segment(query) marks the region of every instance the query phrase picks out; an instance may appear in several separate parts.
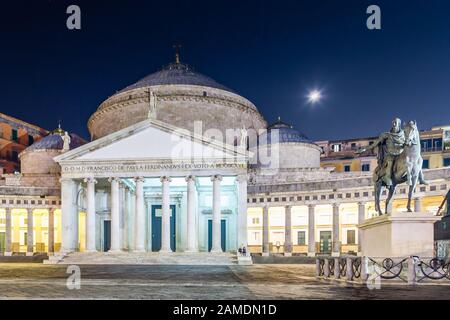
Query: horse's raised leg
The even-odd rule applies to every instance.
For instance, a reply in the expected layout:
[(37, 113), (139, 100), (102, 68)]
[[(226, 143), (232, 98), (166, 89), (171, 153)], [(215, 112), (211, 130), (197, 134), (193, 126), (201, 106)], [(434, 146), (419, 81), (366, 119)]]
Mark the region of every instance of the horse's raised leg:
[(389, 192), (388, 196), (386, 200), (385, 210), (386, 214), (387, 214), (391, 213), (389, 209), (389, 206), (396, 189), (396, 185), (394, 184), (389, 187)]

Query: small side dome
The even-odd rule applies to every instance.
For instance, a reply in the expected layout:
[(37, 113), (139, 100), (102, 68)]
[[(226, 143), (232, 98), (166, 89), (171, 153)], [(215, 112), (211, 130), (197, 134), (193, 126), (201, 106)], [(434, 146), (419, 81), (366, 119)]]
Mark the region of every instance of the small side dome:
[(305, 135), (296, 130), (290, 125), (282, 121), (279, 117), (277, 122), (268, 127), (267, 131), (259, 136), (258, 147), (262, 155), (269, 155), (271, 159), (270, 164), (261, 164), (262, 168), (294, 170), (316, 168), (320, 168), (320, 162), (321, 148), (318, 146)]
[[(25, 151), (44, 150), (63, 150), (63, 138), (65, 131), (59, 127), (54, 130), (48, 135), (36, 142), (32, 144), (32, 145), (25, 149)], [(86, 141), (77, 135), (72, 133), (69, 134), (71, 139), (70, 146), (70, 150), (74, 149), (86, 143)]]
[[(19, 155), (21, 166), (21, 173), (26, 174), (55, 174), (60, 173), (60, 165), (54, 161), (53, 158), (61, 154), (64, 144), (63, 138), (65, 131), (60, 126), (55, 130), (54, 130), (48, 135), (37, 141), (23, 151)], [(70, 150), (74, 149), (88, 142), (75, 134), (69, 134), (71, 139), (70, 144)]]
[[(267, 133), (263, 133), (260, 137), (260, 145), (275, 143), (296, 143), (300, 142), (307, 143), (313, 143), (307, 136), (293, 128), (293, 126), (286, 123), (282, 121), (280, 117), (278, 117), (278, 120), (267, 128)], [(277, 134), (272, 134), (273, 130), (277, 130)], [(277, 141), (272, 141), (273, 138)]]

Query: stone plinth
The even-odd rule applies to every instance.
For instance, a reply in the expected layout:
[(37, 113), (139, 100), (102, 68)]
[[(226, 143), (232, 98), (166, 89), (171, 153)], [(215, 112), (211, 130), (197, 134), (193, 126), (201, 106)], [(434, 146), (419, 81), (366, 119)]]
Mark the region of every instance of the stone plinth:
[(358, 226), (362, 231), (362, 255), (369, 257), (404, 257), (414, 255), (422, 257), (432, 257), (434, 245), (434, 223), (441, 218), (428, 213), (414, 213), (396, 212), (391, 214), (373, 218), (366, 220)]

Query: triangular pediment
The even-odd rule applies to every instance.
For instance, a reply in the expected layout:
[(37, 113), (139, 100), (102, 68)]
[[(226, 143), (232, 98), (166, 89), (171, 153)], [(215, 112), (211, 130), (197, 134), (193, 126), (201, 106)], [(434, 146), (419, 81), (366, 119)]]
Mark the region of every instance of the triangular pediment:
[(101, 161), (153, 160), (161, 159), (162, 161), (173, 160), (177, 161), (183, 160), (202, 161), (200, 162), (227, 160), (233, 159), (239, 162), (245, 162), (247, 158), (245, 150), (215, 141), (210, 141), (201, 136), (196, 135), (186, 130), (177, 128), (155, 120), (149, 119), (94, 141), (56, 157), (55, 161), (60, 162), (75, 161), (79, 162), (88, 161), (90, 162)]

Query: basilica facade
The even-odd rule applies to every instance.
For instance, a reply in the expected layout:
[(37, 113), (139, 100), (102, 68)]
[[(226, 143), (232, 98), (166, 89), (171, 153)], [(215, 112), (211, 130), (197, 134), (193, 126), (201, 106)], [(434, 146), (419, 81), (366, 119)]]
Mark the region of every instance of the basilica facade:
[[(177, 57), (176, 61), (107, 98), (87, 121), (91, 139), (90, 143), (71, 133), (69, 147), (64, 147), (64, 131), (59, 128), (33, 144), (20, 154), (21, 172), (13, 175), (4, 173), (0, 185), (0, 249), (5, 255), (24, 254), (32, 255), (37, 252), (159, 252), (169, 254), (173, 252), (236, 252), (241, 247), (252, 253), (296, 255), (359, 253), (361, 240), (357, 225), (374, 214), (372, 172), (336, 172), (333, 168), (321, 166), (322, 147), (280, 119), (269, 125), (255, 105), (232, 90), (195, 71)], [(436, 211), (450, 187), (450, 166), (424, 170), (429, 185), (419, 186), (415, 194), (415, 212)], [(404, 210), (408, 186), (401, 186), (391, 210)]]

